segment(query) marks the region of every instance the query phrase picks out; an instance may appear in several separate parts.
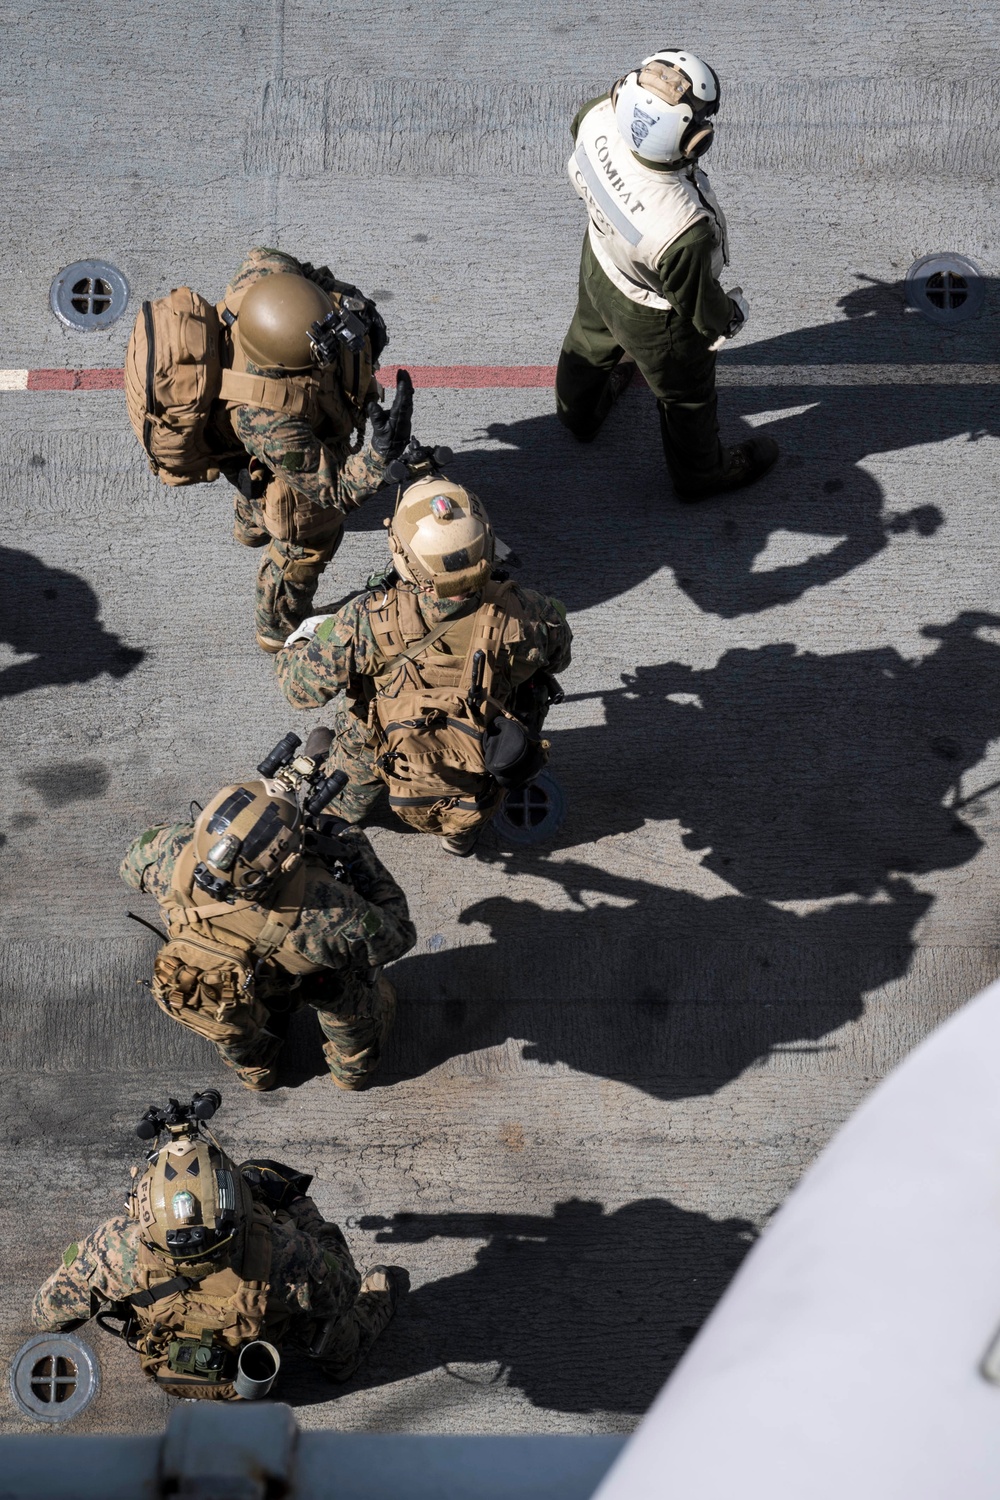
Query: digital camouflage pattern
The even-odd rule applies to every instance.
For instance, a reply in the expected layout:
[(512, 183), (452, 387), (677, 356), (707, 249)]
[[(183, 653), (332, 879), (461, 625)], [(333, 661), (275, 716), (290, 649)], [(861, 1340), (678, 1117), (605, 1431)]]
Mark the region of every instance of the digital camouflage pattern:
[[(290, 1310), (291, 1320), (284, 1340), (305, 1346), (310, 1342), (316, 1322), (341, 1317), (321, 1366), (332, 1379), (347, 1380), (391, 1317), (391, 1300), (385, 1292), (360, 1291), (361, 1279), (339, 1226), (325, 1221), (311, 1198), (302, 1198), (274, 1214), (269, 1300)], [(136, 1269), (140, 1235), (140, 1224), (123, 1214), (111, 1219), (65, 1250), (61, 1264), (34, 1296), (31, 1315), (35, 1327), (46, 1331), (69, 1330), (89, 1319), (108, 1304), (121, 1303), (137, 1288)], [(266, 1314), (261, 1337), (269, 1338)]]
[[(355, 693), (383, 670), (385, 662), (368, 616), (370, 601), (382, 599), (383, 587), (356, 595), (322, 625), (322, 633), (284, 648), (275, 657), (276, 677), (291, 705), (302, 709), (318, 707), (348, 689)], [(380, 795), (384, 782), (376, 766), (376, 741), (364, 721), (343, 701), (337, 707), (330, 725), (336, 737), (324, 767), (326, 775), (339, 768), (349, 776), (349, 784), (329, 808), (352, 823), (360, 822)], [(514, 681), (523, 682), (540, 669), (556, 674), (570, 664), (572, 634), (561, 603), (517, 584), (513, 589), (524, 612), (524, 639), (508, 647)], [(392, 587), (413, 594), (428, 633), (446, 619), (467, 609), (470, 596), (439, 600), (431, 588), (399, 579)]]
[[(365, 895), (334, 878), (317, 859), (310, 858), (301, 917), (290, 935), (290, 947), (323, 968), (316, 974), (293, 976), (274, 959), (263, 965), (256, 992), (271, 1014), (266, 1030), (254, 1026), (238, 1044), (218, 1048), (223, 1059), (236, 1068), (267, 1067), (278, 1053), (288, 1014), (302, 1004), (314, 1006), (325, 1041), (324, 1050), (333, 1078), (347, 1087), (359, 1087), (378, 1066), (394, 1013), (393, 991), (383, 978), (372, 980), (370, 972), (404, 955), (417, 941), (404, 893), (378, 859), (365, 835), (351, 828), (343, 834)], [(174, 824), (149, 829), (131, 845), (120, 867), (120, 876), (129, 886), (153, 895), (162, 906), (169, 895), (178, 858), (193, 836), (193, 824)]]
[[(343, 515), (379, 488), (385, 477), (384, 461), (367, 446), (351, 451), (363, 439), (364, 417), (359, 429), (345, 403), (341, 421), (326, 417), (315, 428), (303, 417), (254, 406), (236, 406), (218, 420), (229, 423), (236, 441), (271, 475), (279, 476), (291, 489), (295, 503), (290, 537), (273, 537), (258, 574), (255, 617), (258, 633), (280, 642), (307, 616), (321, 573), (342, 539)], [(275, 249), (252, 249), (227, 288), (227, 295), (240, 293), (263, 277), (278, 272), (303, 274), (302, 263)], [(238, 496), (235, 503), (236, 537), (252, 545), (269, 532), (259, 500)], [(327, 268), (309, 268), (310, 279), (329, 292), (336, 280)], [(248, 372), (279, 379), (284, 371), (248, 364)], [(295, 516), (308, 517), (308, 525), (295, 526)], [(327, 521), (317, 520), (317, 513), (329, 512)], [(369, 396), (378, 396), (373, 385)]]

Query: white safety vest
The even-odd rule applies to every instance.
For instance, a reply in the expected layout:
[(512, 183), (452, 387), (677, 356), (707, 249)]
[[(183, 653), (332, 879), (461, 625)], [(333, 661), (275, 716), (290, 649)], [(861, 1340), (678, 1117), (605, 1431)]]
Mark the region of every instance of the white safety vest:
[(672, 311), (670, 301), (662, 296), (657, 268), (669, 246), (699, 219), (712, 219), (717, 227), (718, 239), (711, 269), (718, 278), (728, 260), (726, 221), (705, 173), (693, 165), (680, 171), (660, 172), (643, 165), (631, 152), (619, 134), (611, 100), (605, 99), (588, 111), (580, 123), (575, 150), (568, 163), (569, 178), (590, 214), (589, 239), (596, 258), (612, 283), (634, 303)]

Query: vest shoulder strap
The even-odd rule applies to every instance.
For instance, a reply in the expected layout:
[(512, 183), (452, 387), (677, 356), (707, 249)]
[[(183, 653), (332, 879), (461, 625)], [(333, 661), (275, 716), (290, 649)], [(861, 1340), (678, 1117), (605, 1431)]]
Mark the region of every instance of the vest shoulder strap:
[(501, 661), (501, 648), (504, 642), (512, 599), (513, 585), (508, 581), (498, 584), (489, 581), (484, 590), (484, 599), (476, 614), (462, 669), (461, 680), (463, 684), (472, 684), (473, 665), (476, 654), (481, 651), (485, 658), (481, 689), (486, 699), (492, 699)]
[(291, 415), (305, 415), (315, 406), (316, 394), (304, 378), (283, 380), (229, 369), (222, 372), (219, 399), (228, 405), (245, 405), (262, 407)]
[(152, 1286), (144, 1291), (133, 1293), (126, 1299), (133, 1307), (143, 1309), (147, 1308), (159, 1300), (178, 1292), (183, 1292), (196, 1285), (195, 1281), (183, 1276), (177, 1276), (169, 1280)]
[[(482, 610), (482, 603), (474, 608), (468, 604), (416, 639), (411, 628), (414, 624), (419, 631), (424, 623), (410, 594), (400, 595), (396, 589), (391, 589), (380, 609), (369, 613), (369, 621), (381, 655), (389, 666), (412, 662), (438, 641), (445, 637), (457, 626)], [(411, 606), (415, 620), (406, 621), (402, 618), (404, 601)]]

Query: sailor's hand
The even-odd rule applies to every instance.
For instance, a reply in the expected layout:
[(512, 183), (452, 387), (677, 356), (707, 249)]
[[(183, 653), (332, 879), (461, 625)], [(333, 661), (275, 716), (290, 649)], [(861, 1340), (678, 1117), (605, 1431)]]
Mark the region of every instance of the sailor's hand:
[(750, 311), (750, 305), (741, 288), (736, 286), (727, 293), (732, 309), (732, 317), (726, 328), (709, 347), (710, 351), (716, 352), (728, 341), (735, 337), (743, 328), (749, 319)]

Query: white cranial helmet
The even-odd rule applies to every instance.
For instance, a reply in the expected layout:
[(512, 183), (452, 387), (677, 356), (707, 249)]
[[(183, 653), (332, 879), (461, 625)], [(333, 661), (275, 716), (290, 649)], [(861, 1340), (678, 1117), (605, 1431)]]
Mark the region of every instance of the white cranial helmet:
[(628, 148), (642, 159), (660, 165), (683, 164), (698, 159), (711, 145), (714, 128), (710, 120), (719, 108), (720, 84), (714, 70), (688, 51), (667, 48), (656, 53), (616, 83), (611, 93), (618, 129)]

